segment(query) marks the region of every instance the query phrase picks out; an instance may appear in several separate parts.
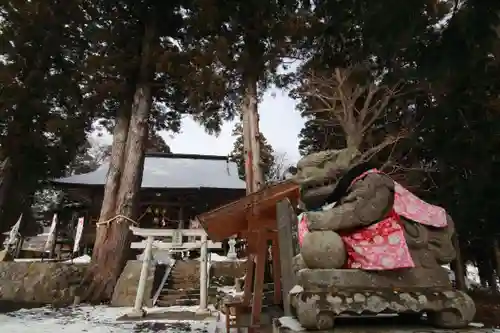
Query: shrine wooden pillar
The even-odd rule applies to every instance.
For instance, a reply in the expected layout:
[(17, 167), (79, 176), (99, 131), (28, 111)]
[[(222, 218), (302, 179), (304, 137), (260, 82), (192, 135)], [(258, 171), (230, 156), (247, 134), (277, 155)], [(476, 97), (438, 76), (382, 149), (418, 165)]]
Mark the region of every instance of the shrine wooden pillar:
[(244, 305), (251, 308), (251, 317), (250, 328), (255, 328), (259, 326), (261, 313), (263, 308), (263, 292), (265, 272), (265, 266), (267, 262), (268, 254), (268, 243), (270, 240), (272, 245), (273, 269), (273, 277), (274, 287), (273, 304), (281, 304), (281, 272), (280, 259), (277, 230), (267, 230), (264, 228), (262, 229), (244, 233), (247, 240), (249, 252), (247, 262), (243, 301)]

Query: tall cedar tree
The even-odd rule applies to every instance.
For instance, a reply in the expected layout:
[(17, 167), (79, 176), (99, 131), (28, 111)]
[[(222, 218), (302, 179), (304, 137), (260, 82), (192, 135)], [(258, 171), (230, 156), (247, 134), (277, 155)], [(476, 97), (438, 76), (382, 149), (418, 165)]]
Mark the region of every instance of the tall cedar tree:
[(500, 3), (493, 1), (479, 1), (469, 0), (462, 3), (461, 7), (457, 8), (441, 33), (439, 41), (430, 45), (421, 64), (420, 74), (428, 80), (434, 102), (419, 110), (426, 115), (422, 119), (420, 135), (422, 148), (422, 158), (435, 160), (438, 171), (434, 179), (436, 185), (431, 194), (439, 199), (454, 217), (464, 258), (477, 262), (482, 280), (486, 280), (492, 288), (497, 289), (494, 280), (494, 269), (500, 274), (500, 261), (497, 243), (500, 236), (498, 203), (500, 190), (499, 183), (491, 180), (500, 177), (499, 171), (500, 163), (498, 133), (500, 129), (500, 105), (498, 97), (500, 93), (500, 41), (499, 36), (500, 18), (497, 14), (500, 10)]
[[(105, 1), (96, 1), (93, 25), (89, 28), (92, 39), (92, 56), (89, 60), (87, 70), (94, 73), (92, 89), (88, 92), (92, 103), (101, 105), (100, 114), (114, 125), (112, 151), (91, 265), (81, 285), (79, 294), (82, 300), (96, 302), (111, 299), (115, 284), (130, 254), (130, 243), (129, 220), (119, 217), (123, 216), (133, 220), (137, 217), (137, 198), (140, 187), (148, 134), (163, 129), (178, 131), (182, 114), (191, 114), (201, 121), (209, 131), (218, 131), (222, 121), (233, 117), (221, 104), (221, 95), (205, 87), (205, 82), (219, 82), (210, 67), (202, 68), (193, 65), (194, 51), (184, 51), (187, 35), (186, 12), (183, 8), (187, 1), (125, 0)], [(194, 79), (198, 80), (195, 85), (190, 85)]]
[[(243, 130), (241, 122), (240, 122), (235, 125), (232, 135), (237, 137), (234, 143), (234, 147), (230, 155), (230, 160), (236, 162), (238, 167), (238, 171), (239, 177), (243, 180), (245, 180), (245, 166), (244, 145)], [(260, 163), (264, 176), (264, 180), (267, 182), (271, 180), (270, 178), (274, 176), (273, 172), (274, 158), (274, 152), (272, 147), (267, 141), (261, 132), (259, 136), (260, 142), (260, 149), (261, 147), (260, 158), (261, 158)]]
[[(272, 1), (266, 0), (240, 2), (217, 0), (213, 1), (195, 0), (189, 12), (195, 29), (195, 33), (189, 33), (194, 39), (190, 46), (205, 56), (193, 59), (199, 67), (203, 67), (211, 62), (226, 83), (222, 85), (215, 83), (213, 89), (224, 89), (226, 93), (226, 105), (241, 106), (241, 112), (244, 133), (249, 131), (249, 122), (254, 124), (255, 133), (248, 132), (246, 136), (253, 139), (246, 142), (245, 149), (248, 153), (251, 145), (256, 145), (251, 148), (254, 155), (252, 160), (260, 160), (259, 154), (261, 150), (258, 146), (260, 142), (258, 127), (258, 105), (259, 97), (271, 81), (282, 59), (293, 52), (293, 40), (302, 26), (302, 16), (298, 14), (303, 8), (301, 0)], [(254, 170), (255, 184), (258, 188), (263, 183), (263, 176)]]
[(90, 126), (90, 115), (82, 106), (82, 97), (81, 86), (84, 82), (81, 73), (82, 62), (84, 61), (87, 44), (81, 33), (86, 23), (85, 12), (85, 2), (65, 2), (48, 0), (36, 1), (5, 1), (0, 4), (0, 51), (0, 160), (4, 162), (0, 177), (0, 232), (4, 232), (14, 223), (21, 212), (27, 217), (31, 217), (30, 210), (34, 193), (42, 180), (63, 175), (68, 164), (75, 156), (78, 148), (85, 140), (85, 132)]

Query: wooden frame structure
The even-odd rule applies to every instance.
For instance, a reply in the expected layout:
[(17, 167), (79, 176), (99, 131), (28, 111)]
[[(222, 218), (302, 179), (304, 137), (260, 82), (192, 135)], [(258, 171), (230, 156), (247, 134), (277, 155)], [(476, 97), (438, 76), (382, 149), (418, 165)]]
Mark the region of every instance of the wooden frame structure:
[(274, 304), (281, 304), (282, 300), (281, 270), (278, 228), (276, 212), (276, 206), (279, 201), (288, 198), (292, 204), (297, 204), (299, 193), (299, 187), (290, 180), (275, 184), (214, 210), (202, 214), (197, 217), (212, 241), (220, 241), (236, 235), (240, 238), (246, 239), (248, 255), (244, 288), (244, 294), (241, 306), (251, 311), (250, 328), (255, 328), (259, 326), (261, 313), (265, 266), (267, 258), (269, 241), (272, 245), (274, 292)]

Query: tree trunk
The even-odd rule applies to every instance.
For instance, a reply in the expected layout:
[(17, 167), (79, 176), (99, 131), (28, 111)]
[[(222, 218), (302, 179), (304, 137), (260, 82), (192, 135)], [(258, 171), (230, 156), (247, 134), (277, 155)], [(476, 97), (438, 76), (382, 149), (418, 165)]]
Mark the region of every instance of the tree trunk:
[(456, 256), (455, 260), (451, 263), (451, 267), (453, 271), (455, 276), (455, 280), (456, 288), (463, 291), (467, 290), (466, 280), (466, 276), (465, 267), (461, 253), (460, 244), (458, 239), (458, 235), (455, 233), (453, 237), (453, 241), (456, 252)]
[[(500, 283), (500, 243), (498, 239), (499, 238), (495, 238), (493, 242), (493, 253), (494, 251), (493, 257), (495, 265), (496, 277), (499, 281)], [(498, 291), (497, 284), (495, 284), (495, 291), (499, 292)]]
[[(0, 163), (0, 235), (9, 230), (11, 226), (10, 220), (6, 213), (7, 201), (11, 188), (12, 182), (14, 175), (11, 160), (8, 156)], [(3, 241), (2, 237), (0, 237), (0, 241)]]
[[(252, 192), (258, 191), (264, 184), (264, 178), (261, 163), (261, 144), (259, 126), (258, 104), (257, 87), (257, 79), (252, 75), (247, 75), (245, 83), (246, 87), (244, 99), (244, 114), (246, 114), (248, 118), (248, 132), (251, 150), (252, 164), (251, 162), (252, 174)], [(245, 129), (243, 129), (243, 130), (245, 134)]]
[(106, 180), (103, 200), (100, 215), (100, 222), (108, 220), (114, 216), (117, 205), (117, 197), (120, 184), (121, 174), (125, 164), (126, 146), (129, 129), (130, 119), (130, 112), (125, 108), (123, 108), (120, 113), (119, 118), (117, 119), (113, 134), (112, 150), (111, 155), (109, 168)]
[(247, 195), (253, 193), (253, 180), (252, 167), (253, 161), (252, 163), (253, 158), (251, 142), (251, 136), (249, 120), (248, 113), (249, 115), (248, 109), (244, 103), (242, 106), (242, 127), (243, 135), (244, 157), (245, 177), (246, 187), (246, 191)]
[[(130, 118), (123, 115), (123, 119), (116, 124), (115, 135), (120, 134), (113, 141), (112, 160), (113, 167), (109, 170), (106, 183), (106, 189), (102, 207), (100, 221), (105, 221), (120, 214), (131, 219), (135, 218), (136, 209), (142, 176), (145, 147), (148, 135), (148, 118), (152, 100), (150, 83), (152, 71), (150, 62), (151, 46), (155, 33), (151, 26), (146, 27), (143, 39), (141, 58), (138, 80), (134, 95)], [(130, 249), (131, 240), (128, 219), (118, 218), (110, 223), (98, 226), (91, 265), (81, 286), (80, 293), (82, 299), (93, 303), (111, 299), (117, 281), (126, 263)]]

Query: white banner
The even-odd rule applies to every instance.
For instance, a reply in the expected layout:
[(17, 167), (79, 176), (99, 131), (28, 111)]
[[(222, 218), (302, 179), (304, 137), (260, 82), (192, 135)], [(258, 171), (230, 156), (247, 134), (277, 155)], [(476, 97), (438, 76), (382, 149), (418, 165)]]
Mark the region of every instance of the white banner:
[(11, 228), (9, 235), (9, 238), (6, 243), (7, 246), (14, 245), (16, 242), (18, 238), (19, 230), (22, 219), (23, 214), (21, 214), (18, 219), (18, 220), (15, 225)]
[(84, 217), (80, 217), (77, 224), (74, 243), (73, 253), (78, 252), (80, 247), (79, 247), (83, 232), (84, 224)]
[(56, 241), (56, 227), (58, 219), (58, 217), (56, 213), (53, 216), (52, 223), (49, 232), (47, 240), (45, 244), (44, 250), (46, 251), (50, 251), (54, 242)]

